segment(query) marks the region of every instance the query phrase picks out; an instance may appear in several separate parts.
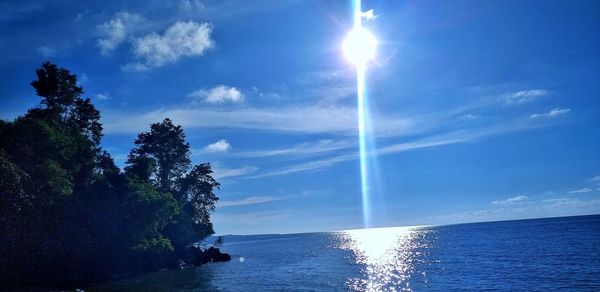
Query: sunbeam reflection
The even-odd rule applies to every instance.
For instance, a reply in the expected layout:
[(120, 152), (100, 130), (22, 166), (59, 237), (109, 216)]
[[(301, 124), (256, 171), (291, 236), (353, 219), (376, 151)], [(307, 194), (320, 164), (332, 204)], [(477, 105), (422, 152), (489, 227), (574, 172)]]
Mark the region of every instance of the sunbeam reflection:
[(375, 228), (344, 231), (339, 233), (339, 248), (351, 251), (354, 255), (356, 264), (362, 265), (361, 272), (362, 276), (348, 279), (347, 284), (351, 290), (360, 291), (390, 291), (401, 290), (412, 291), (409, 280), (415, 273), (419, 273), (419, 281), (426, 281), (426, 276), (417, 265), (424, 260), (424, 252), (430, 248), (431, 243), (428, 237), (430, 229), (418, 227), (395, 227), (393, 228)]

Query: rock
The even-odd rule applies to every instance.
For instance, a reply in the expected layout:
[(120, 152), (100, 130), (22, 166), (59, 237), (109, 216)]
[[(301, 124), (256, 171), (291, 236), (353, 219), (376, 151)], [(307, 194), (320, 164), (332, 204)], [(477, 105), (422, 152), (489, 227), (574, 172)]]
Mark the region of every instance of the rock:
[(219, 249), (217, 248), (211, 247), (205, 251), (204, 252), (207, 259), (211, 262), (223, 262), (232, 260), (230, 255), (225, 253), (221, 253)]
[(223, 253), (217, 248), (211, 247), (205, 250), (202, 249), (195, 246), (190, 246), (187, 251), (187, 255), (185, 261), (185, 262), (194, 266), (197, 266), (211, 262), (219, 262), (230, 261), (231, 257), (229, 254)]

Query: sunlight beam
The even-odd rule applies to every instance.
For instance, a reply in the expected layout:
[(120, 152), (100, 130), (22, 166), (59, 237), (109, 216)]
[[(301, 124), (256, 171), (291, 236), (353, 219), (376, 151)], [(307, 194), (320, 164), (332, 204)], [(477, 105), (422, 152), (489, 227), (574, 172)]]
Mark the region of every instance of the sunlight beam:
[(370, 227), (370, 211), (368, 191), (369, 189), (368, 185), (367, 160), (367, 155), (365, 125), (365, 96), (364, 92), (365, 74), (365, 69), (363, 65), (357, 67), (357, 88), (358, 110), (358, 120), (359, 142), (360, 163), (361, 181), (361, 186), (363, 213), (364, 227)]
[(377, 43), (375, 37), (367, 30), (362, 27), (362, 13), (360, 0), (353, 0), (353, 28), (347, 35), (342, 45), (346, 58), (356, 66), (357, 90), (358, 122), (360, 161), (361, 184), (362, 206), (364, 227), (370, 227), (370, 212), (368, 176), (366, 130), (365, 122), (367, 113), (365, 86), (366, 64), (375, 58), (375, 50)]

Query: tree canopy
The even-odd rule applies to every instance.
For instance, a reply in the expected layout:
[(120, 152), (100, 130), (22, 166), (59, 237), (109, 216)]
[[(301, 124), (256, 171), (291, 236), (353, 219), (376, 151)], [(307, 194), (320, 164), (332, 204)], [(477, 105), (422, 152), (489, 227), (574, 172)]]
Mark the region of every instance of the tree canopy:
[(215, 208), (215, 204), (218, 199), (213, 191), (221, 186), (211, 175), (212, 171), (209, 163), (192, 166), (190, 158), (190, 145), (185, 140), (185, 135), (181, 126), (176, 125), (168, 118), (161, 122), (152, 124), (149, 132), (140, 133), (135, 141), (136, 147), (131, 150), (127, 163), (126, 172), (129, 176), (141, 182), (150, 184), (162, 191), (170, 193), (178, 203), (181, 209), (173, 221), (165, 230), (171, 242), (175, 244), (178, 250), (183, 250), (192, 238), (204, 237), (214, 233), (210, 219), (210, 214)]
[(72, 285), (116, 278), (129, 274), (156, 270), (175, 263), (187, 246), (213, 233), (210, 216), (218, 199), (214, 192), (220, 185), (213, 177), (210, 164), (191, 165), (190, 146), (186, 141), (183, 129), (169, 119), (150, 125), (150, 131), (138, 135), (124, 171), (117, 167), (109, 153), (101, 148), (102, 129), (99, 112), (84, 94), (83, 88), (78, 84), (76, 75), (54, 64), (46, 62), (36, 71), (37, 79), (30, 83), (41, 100), (40, 105), (12, 121), (0, 121), (0, 285), (41, 284)]

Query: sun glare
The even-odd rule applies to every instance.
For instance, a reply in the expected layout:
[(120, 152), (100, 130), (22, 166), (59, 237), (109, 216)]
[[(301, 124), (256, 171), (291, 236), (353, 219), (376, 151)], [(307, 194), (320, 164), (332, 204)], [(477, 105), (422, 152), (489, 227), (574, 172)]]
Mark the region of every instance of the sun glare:
[(369, 61), (374, 59), (377, 43), (377, 41), (373, 34), (367, 30), (363, 28), (355, 28), (348, 33), (343, 43), (342, 47), (346, 57), (349, 61), (358, 66), (363, 66)]
[[(367, 63), (375, 58), (375, 54), (377, 43), (375, 36), (367, 30), (362, 27), (362, 17), (367, 18), (361, 9), (361, 0), (353, 0), (353, 29), (347, 35), (342, 44), (342, 48), (347, 59), (356, 66), (357, 98), (358, 127), (360, 158), (361, 190), (362, 198), (364, 227), (370, 227), (370, 204), (368, 179), (367, 146), (366, 120), (368, 117), (368, 108), (366, 98), (365, 82), (366, 76), (366, 67)], [(368, 19), (374, 19), (372, 10), (368, 15)]]

